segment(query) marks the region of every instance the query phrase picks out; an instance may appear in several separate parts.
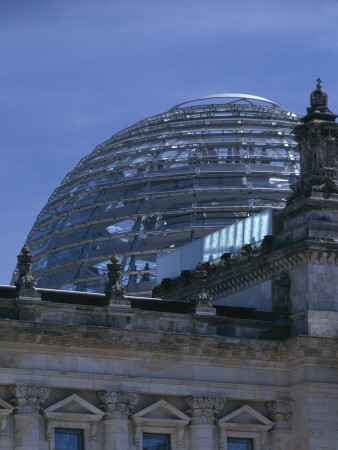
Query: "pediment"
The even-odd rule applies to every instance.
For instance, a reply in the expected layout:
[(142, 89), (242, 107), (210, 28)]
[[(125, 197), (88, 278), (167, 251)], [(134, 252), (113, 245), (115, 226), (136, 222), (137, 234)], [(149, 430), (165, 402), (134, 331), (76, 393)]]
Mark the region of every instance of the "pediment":
[(267, 426), (272, 427), (273, 423), (267, 418), (251, 407), (247, 405), (241, 407), (221, 418), (218, 422), (221, 425), (244, 425), (263, 426)]
[(134, 419), (146, 419), (165, 420), (185, 421), (186, 423), (192, 419), (185, 414), (169, 403), (162, 399), (155, 403), (134, 414)]
[(44, 410), (44, 411), (47, 416), (66, 415), (84, 415), (93, 416), (93, 415), (101, 417), (104, 413), (99, 409), (76, 394), (72, 394), (72, 395), (52, 405)]

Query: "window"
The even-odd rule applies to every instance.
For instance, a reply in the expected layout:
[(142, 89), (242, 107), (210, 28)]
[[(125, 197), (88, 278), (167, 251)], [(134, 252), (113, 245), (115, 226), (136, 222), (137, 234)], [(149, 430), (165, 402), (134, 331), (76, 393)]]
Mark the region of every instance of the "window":
[(166, 434), (157, 434), (143, 433), (143, 442), (142, 449), (145, 450), (170, 450), (170, 435)]
[(228, 438), (227, 441), (227, 450), (253, 450), (253, 443), (251, 439), (244, 439), (232, 438)]
[(190, 422), (191, 418), (167, 402), (163, 398), (133, 415), (134, 421), (136, 425), (135, 430), (135, 441), (137, 449), (142, 448), (142, 450), (167, 450), (180, 448), (184, 447), (184, 438), (185, 426)]
[(83, 450), (83, 434), (82, 430), (73, 429), (69, 429), (55, 428), (55, 450)]

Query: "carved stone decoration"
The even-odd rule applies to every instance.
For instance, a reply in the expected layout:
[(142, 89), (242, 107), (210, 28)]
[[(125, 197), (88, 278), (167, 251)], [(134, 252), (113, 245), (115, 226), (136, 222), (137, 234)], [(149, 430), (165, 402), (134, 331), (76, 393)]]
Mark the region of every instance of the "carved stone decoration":
[(222, 427), (220, 430), (220, 435), (219, 439), (220, 445), (220, 450), (226, 450), (227, 448), (227, 435), (228, 437), (227, 429)]
[(207, 293), (206, 288), (206, 281), (208, 277), (207, 263), (201, 263), (197, 264), (194, 274), (194, 280), (196, 295), (196, 311), (195, 309), (196, 314), (215, 314), (214, 308), (211, 303), (211, 296)]
[(271, 251), (273, 247), (273, 236), (271, 235), (265, 235), (262, 242), (261, 247), (261, 253), (263, 254), (267, 253)]
[(290, 199), (301, 194), (309, 195), (312, 191), (330, 193), (338, 193), (338, 169), (337, 165), (338, 157), (338, 124), (334, 122), (338, 116), (330, 111), (328, 107), (328, 95), (322, 90), (321, 81), (322, 80), (318, 79), (317, 88), (310, 96), (311, 107), (307, 109), (307, 115), (300, 120), (304, 123), (294, 128), (295, 139), (298, 143), (297, 149), (300, 154), (301, 178), (299, 182), (292, 186), (293, 194)]
[(4, 438), (6, 433), (6, 430), (8, 422), (8, 417), (13, 411), (13, 406), (8, 403), (0, 398), (0, 439)]
[(131, 414), (134, 407), (139, 401), (139, 397), (136, 393), (119, 391), (112, 391), (104, 390), (97, 392), (97, 396), (103, 404), (99, 406), (105, 412), (104, 419), (123, 419), (127, 420)]
[(290, 290), (291, 284), (289, 275), (286, 271), (282, 271), (278, 277), (274, 280), (275, 286), (275, 293), (276, 299), (275, 308), (274, 308), (277, 313), (284, 315), (290, 315), (292, 307), (290, 297)]
[(142, 427), (141, 423), (137, 423), (135, 426), (135, 446), (137, 450), (142, 449)]
[(225, 404), (225, 399), (214, 397), (215, 396), (202, 397), (189, 396), (185, 400), (190, 409), (186, 412), (191, 418), (190, 424), (194, 425), (207, 424), (212, 425), (216, 422), (216, 417), (220, 411), (224, 408)]
[(268, 434), (266, 430), (260, 432), (260, 440), (261, 450), (268, 450), (269, 447), (268, 442)]
[(252, 259), (253, 248), (252, 248), (251, 244), (244, 244), (242, 248), (240, 253), (243, 258), (244, 261), (248, 261)]
[(183, 444), (184, 432), (184, 426), (178, 426), (177, 431), (177, 447), (178, 449), (183, 448)]
[(90, 438), (92, 443), (94, 443), (96, 441), (96, 437), (98, 426), (97, 421), (92, 421), (90, 425)]
[(50, 390), (48, 387), (35, 385), (15, 384), (8, 386), (10, 393), (16, 397), (9, 402), (14, 405), (14, 414), (39, 414), (42, 407), (50, 392)]
[(265, 403), (270, 414), (270, 418), (274, 423), (273, 429), (287, 430), (291, 429), (292, 409), (293, 405), (293, 401), (279, 400), (274, 401)]
[(0, 418), (0, 438), (3, 438), (5, 435), (5, 433), (8, 421), (8, 416), (6, 415), (2, 415)]
[(228, 253), (223, 253), (221, 257), (221, 260), (225, 268), (227, 269), (231, 268), (231, 254), (227, 252)]
[(122, 271), (123, 265), (119, 264), (119, 260), (116, 254), (114, 253), (110, 260), (111, 264), (107, 264), (108, 274), (108, 286), (105, 292), (108, 301), (110, 306), (119, 306), (130, 307), (130, 301), (124, 297), (125, 292), (125, 288), (122, 284)]
[(54, 430), (54, 426), (53, 419), (51, 418), (47, 418), (45, 424), (46, 422), (46, 440), (50, 443), (53, 437)]
[(310, 103), (311, 107), (307, 109), (307, 117), (306, 121), (310, 120), (309, 119), (309, 115), (313, 119), (335, 120), (330, 116), (334, 114), (329, 110), (328, 105), (328, 96), (326, 92), (322, 88), (322, 80), (318, 77), (316, 87), (317, 89), (310, 94)]
[(15, 283), (19, 297), (41, 297), (35, 289), (35, 287), (37, 282), (33, 276), (32, 273), (33, 262), (34, 256), (30, 254), (30, 251), (26, 243), (17, 257), (18, 261), (18, 272), (19, 270), (18, 278)]

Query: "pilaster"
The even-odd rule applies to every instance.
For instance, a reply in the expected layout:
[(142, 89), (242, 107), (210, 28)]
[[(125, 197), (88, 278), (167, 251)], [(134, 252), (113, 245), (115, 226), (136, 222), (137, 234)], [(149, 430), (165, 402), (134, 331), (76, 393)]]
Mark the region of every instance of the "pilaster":
[(40, 450), (39, 424), (40, 420), (40, 411), (50, 391), (49, 387), (35, 385), (21, 384), (15, 384), (8, 386), (11, 393), (15, 397), (10, 401), (14, 406), (14, 413), (15, 433), (14, 446), (15, 450)]
[(195, 450), (204, 450), (208, 448), (213, 449), (215, 445), (214, 438), (214, 432), (216, 420), (216, 417), (220, 411), (224, 408), (225, 403), (224, 399), (212, 396), (204, 397), (200, 397), (190, 396), (185, 399), (190, 409), (187, 412), (191, 418), (190, 426), (191, 434), (191, 447)]
[[(283, 450), (289, 448), (286, 443), (288, 442), (291, 437), (292, 415), (293, 401), (279, 400), (274, 401), (265, 403), (270, 414), (270, 420), (274, 423), (272, 431), (270, 431), (270, 438), (271, 448), (275, 449), (283, 448)], [(284, 442), (284, 447), (280, 447), (279, 443)]]
[(129, 418), (135, 405), (138, 403), (139, 397), (137, 394), (130, 392), (104, 390), (96, 393), (102, 403), (101, 408), (105, 413), (103, 418), (104, 428), (104, 450), (122, 450), (128, 448), (128, 432)]

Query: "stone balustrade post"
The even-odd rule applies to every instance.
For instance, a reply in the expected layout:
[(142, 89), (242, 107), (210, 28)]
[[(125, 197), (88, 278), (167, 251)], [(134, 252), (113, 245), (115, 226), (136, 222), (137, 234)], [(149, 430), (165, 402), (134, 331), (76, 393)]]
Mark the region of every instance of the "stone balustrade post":
[(31, 300), (41, 300), (41, 296), (35, 288), (37, 282), (32, 274), (34, 256), (30, 254), (30, 251), (26, 243), (17, 257), (18, 261), (18, 277), (15, 283), (17, 290), (17, 295), (19, 299), (29, 298)]
[(31, 385), (25, 384), (16, 384), (8, 386), (11, 393), (14, 397), (11, 402), (14, 406), (14, 419), (15, 427), (14, 450), (40, 450), (40, 436), (39, 432), (40, 426), (40, 411), (45, 401), (49, 394), (50, 389), (44, 386)]
[(190, 396), (185, 399), (190, 409), (186, 412), (191, 416), (190, 428), (191, 432), (191, 448), (195, 450), (204, 450), (208, 448), (214, 448), (214, 433), (216, 418), (220, 410), (224, 409), (225, 400), (213, 396), (201, 397)]
[(207, 292), (206, 287), (206, 283), (208, 276), (208, 272), (206, 268), (206, 263), (201, 263), (197, 264), (194, 274), (194, 281), (196, 293), (196, 297), (195, 299), (196, 305), (195, 314), (201, 314), (216, 315), (215, 310), (211, 303), (211, 296)]
[(135, 393), (118, 391), (104, 390), (96, 393), (101, 402), (102, 401), (101, 409), (105, 411), (105, 414), (103, 418), (104, 428), (104, 450), (124, 450), (128, 448), (128, 432), (129, 416), (131, 415), (133, 407), (138, 403), (139, 396)]
[(119, 259), (115, 253), (114, 253), (110, 259), (111, 263), (107, 264), (108, 276), (108, 286), (105, 291), (107, 302), (109, 306), (121, 307), (130, 308), (130, 300), (125, 297), (125, 289), (122, 283), (122, 273), (123, 265), (119, 263)]

